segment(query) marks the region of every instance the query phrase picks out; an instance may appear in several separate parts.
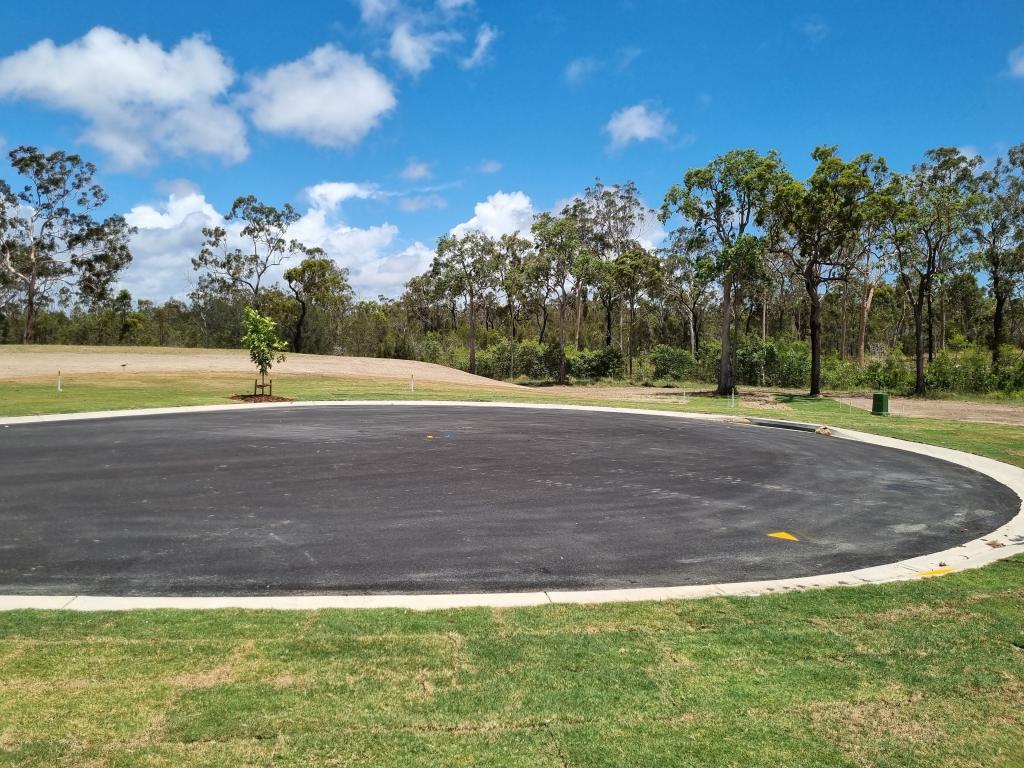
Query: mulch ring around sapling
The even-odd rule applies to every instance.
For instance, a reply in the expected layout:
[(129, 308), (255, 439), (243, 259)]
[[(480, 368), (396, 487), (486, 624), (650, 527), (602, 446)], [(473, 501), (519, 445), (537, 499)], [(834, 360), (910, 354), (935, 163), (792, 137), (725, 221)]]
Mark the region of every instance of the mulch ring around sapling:
[(238, 401), (253, 403), (280, 402), (292, 402), (292, 399), (287, 397), (259, 394), (255, 395), (249, 394), (233, 394), (230, 399)]

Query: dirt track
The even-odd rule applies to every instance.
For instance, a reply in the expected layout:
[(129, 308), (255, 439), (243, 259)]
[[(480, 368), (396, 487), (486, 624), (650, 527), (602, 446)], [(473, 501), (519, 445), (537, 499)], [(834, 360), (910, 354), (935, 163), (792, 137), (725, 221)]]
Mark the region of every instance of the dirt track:
[[(64, 374), (96, 374), (125, 372), (137, 374), (164, 373), (251, 373), (253, 366), (244, 350), (225, 350), (127, 347), (123, 348), (62, 346), (0, 346), (0, 380), (25, 379), (55, 376), (59, 368)], [(284, 374), (319, 374), (327, 376), (409, 380), (412, 375), (419, 381), (477, 386), (510, 388), (515, 386), (439, 365), (414, 361), (373, 358), (288, 354), (285, 361), (274, 366), (274, 372)]]
[[(1024, 425), (1024, 406), (1007, 404), (976, 402), (952, 400), (936, 400), (909, 398), (890, 397), (889, 410), (892, 415), (958, 420), (1020, 425)], [(872, 408), (872, 399), (870, 394), (839, 396), (835, 398), (843, 403), (867, 410)]]

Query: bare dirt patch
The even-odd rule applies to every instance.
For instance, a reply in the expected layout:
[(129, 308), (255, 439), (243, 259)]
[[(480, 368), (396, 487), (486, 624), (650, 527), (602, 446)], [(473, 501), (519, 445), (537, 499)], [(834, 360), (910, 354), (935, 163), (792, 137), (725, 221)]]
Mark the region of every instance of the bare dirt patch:
[(280, 402), (293, 402), (292, 398), (279, 396), (256, 394), (257, 395), (241, 394), (236, 394), (231, 396), (231, 400), (253, 403)]
[[(132, 347), (39, 346), (1, 345), (0, 350), (0, 380), (29, 379), (56, 376), (58, 369), (65, 375), (78, 374), (240, 373), (251, 374), (253, 367), (245, 350), (232, 350)], [(408, 381), (414, 377), (416, 381), (516, 389), (516, 385), (489, 379), (436, 364), (405, 360), (300, 354), (288, 354), (285, 361), (274, 366), (274, 373), (317, 375), (364, 379), (372, 378)]]
[[(976, 402), (956, 400), (933, 400), (918, 398), (890, 397), (889, 408), (891, 415), (970, 421), (1016, 425), (1024, 425), (1024, 405)], [(842, 403), (870, 411), (872, 403), (870, 394), (835, 395), (835, 398)]]
[[(709, 389), (665, 387), (584, 385), (570, 386), (556, 386), (539, 388), (538, 392), (555, 395), (575, 397), (585, 396), (590, 399), (633, 402), (686, 403), (694, 396), (709, 396), (714, 393)], [(791, 409), (785, 404), (778, 401), (775, 393), (763, 391), (743, 392), (736, 401), (737, 407), (787, 411)]]

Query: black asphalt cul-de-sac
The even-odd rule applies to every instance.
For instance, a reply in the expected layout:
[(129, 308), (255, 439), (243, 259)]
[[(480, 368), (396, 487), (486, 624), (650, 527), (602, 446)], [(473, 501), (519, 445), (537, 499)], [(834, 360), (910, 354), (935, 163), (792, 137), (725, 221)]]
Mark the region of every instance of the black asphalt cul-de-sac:
[[(633, 414), (486, 407), (377, 406), (270, 408), (0, 426), (0, 594), (205, 595), (396, 592), (422, 593), (684, 585), (791, 577), (850, 570), (942, 550), (990, 532), (1013, 516), (1020, 502), (1011, 490), (977, 472), (919, 455), (803, 432)], [(780, 530), (797, 536), (795, 543), (767, 536)]]

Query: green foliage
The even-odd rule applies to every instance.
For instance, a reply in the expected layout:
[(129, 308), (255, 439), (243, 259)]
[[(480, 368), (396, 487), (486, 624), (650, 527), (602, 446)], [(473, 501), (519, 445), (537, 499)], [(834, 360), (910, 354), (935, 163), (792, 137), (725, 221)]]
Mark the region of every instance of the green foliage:
[(689, 350), (662, 344), (655, 346), (650, 355), (650, 360), (653, 366), (653, 373), (655, 378), (662, 379), (685, 380), (692, 377), (696, 368), (696, 360)]
[(550, 375), (557, 375), (557, 363), (554, 372), (550, 371), (544, 360), (548, 348), (534, 340), (521, 340), (515, 343), (505, 338), (500, 338), (477, 353), (476, 363), (478, 375), (496, 379), (514, 379), (522, 376), (532, 380), (544, 380)]
[(914, 374), (902, 352), (897, 349), (892, 349), (884, 356), (870, 360), (865, 366), (862, 380), (870, 389), (896, 392), (906, 392), (914, 388)]
[(741, 339), (736, 351), (736, 359), (738, 380), (742, 383), (758, 386), (766, 386), (790, 388), (799, 388), (806, 387), (810, 379), (810, 349), (806, 342), (769, 339), (763, 340), (759, 337), (746, 337)]
[(274, 319), (261, 315), (256, 309), (246, 306), (244, 310), (244, 325), (245, 333), (240, 341), (249, 351), (251, 360), (256, 365), (261, 377), (265, 378), (275, 362), (282, 362), (285, 358), (283, 351), (287, 349), (287, 344), (277, 336)]
[(989, 353), (974, 346), (970, 346), (959, 352), (941, 350), (928, 365), (926, 371), (926, 381), (929, 389), (963, 393), (985, 393), (990, 391), (992, 383), (991, 366), (991, 357)]
[(592, 380), (605, 379), (621, 379), (625, 372), (625, 360), (621, 350), (613, 346), (590, 350), (578, 350), (573, 347), (567, 347), (566, 352), (569, 375), (576, 379)]

